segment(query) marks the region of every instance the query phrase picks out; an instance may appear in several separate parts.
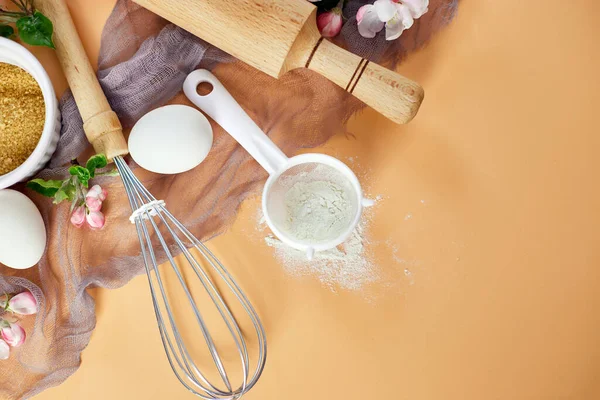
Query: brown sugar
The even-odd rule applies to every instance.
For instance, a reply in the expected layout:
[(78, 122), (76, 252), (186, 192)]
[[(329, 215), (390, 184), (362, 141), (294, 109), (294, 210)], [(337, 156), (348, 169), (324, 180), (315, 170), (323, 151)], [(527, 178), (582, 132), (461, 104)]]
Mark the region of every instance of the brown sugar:
[(0, 175), (4, 175), (18, 167), (31, 155), (40, 139), (44, 127), (45, 115), (45, 105), (41, 89), (35, 80), (29, 73), (17, 66), (0, 62)]

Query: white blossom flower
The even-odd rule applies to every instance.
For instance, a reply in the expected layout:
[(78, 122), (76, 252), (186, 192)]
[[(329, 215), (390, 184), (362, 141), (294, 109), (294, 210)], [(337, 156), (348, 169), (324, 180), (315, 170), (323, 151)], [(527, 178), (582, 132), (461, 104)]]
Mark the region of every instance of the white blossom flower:
[(428, 11), (429, 0), (377, 0), (371, 5), (365, 5), (360, 8), (357, 13), (358, 30), (363, 37), (372, 38), (385, 27), (386, 29), (386, 40), (392, 40), (396, 39), (402, 34), (404, 30), (409, 29), (413, 24), (415, 19), (419, 18)]

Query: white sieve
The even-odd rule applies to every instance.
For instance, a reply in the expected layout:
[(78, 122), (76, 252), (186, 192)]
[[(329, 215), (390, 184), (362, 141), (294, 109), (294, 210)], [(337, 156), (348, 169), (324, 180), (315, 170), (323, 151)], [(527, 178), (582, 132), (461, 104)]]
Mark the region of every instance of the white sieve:
[[(289, 158), (284, 154), (252, 120), (213, 74), (206, 70), (196, 70), (189, 75), (184, 84), (184, 92), (191, 101), (220, 125), (241, 145), (249, 152), (270, 175), (263, 190), (262, 207), (267, 224), (276, 236), (291, 247), (304, 251), (310, 260), (316, 251), (322, 251), (336, 247), (347, 239), (358, 224), (363, 207), (372, 205), (372, 201), (363, 198), (361, 186), (356, 176), (348, 166), (334, 157), (316, 153), (304, 154)], [(198, 94), (197, 87), (205, 82), (212, 86), (210, 93), (203, 95)]]

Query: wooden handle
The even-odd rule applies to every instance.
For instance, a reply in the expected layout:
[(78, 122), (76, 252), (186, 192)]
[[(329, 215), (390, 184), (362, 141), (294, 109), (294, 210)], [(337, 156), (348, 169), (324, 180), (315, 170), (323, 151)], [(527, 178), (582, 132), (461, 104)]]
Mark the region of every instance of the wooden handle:
[(299, 32), (308, 20), (316, 22), (316, 6), (305, 0), (132, 0), (136, 3), (197, 36), (246, 63), (276, 78), (280, 76), (284, 61)]
[(304, 0), (133, 0), (135, 2), (271, 76), (278, 77), (295, 68), (306, 67), (323, 75), (387, 117), (398, 123), (407, 123), (415, 116), (423, 99), (423, 90), (418, 84), (391, 71), (369, 62), (322, 39), (316, 24), (317, 7)]
[(54, 23), (54, 39), (57, 55), (74, 97), (84, 123), (84, 130), (88, 139), (97, 153), (105, 154), (109, 160), (128, 153), (127, 144), (122, 132), (122, 128), (117, 116), (112, 110), (102, 90), (84, 49), (64, 0), (44, 0), (36, 2), (39, 9)]
[(416, 115), (424, 97), (424, 91), (419, 84), (389, 70), (349, 52), (321, 38), (314, 48), (306, 63), (306, 67), (326, 77), (391, 120), (397, 123), (407, 123)]

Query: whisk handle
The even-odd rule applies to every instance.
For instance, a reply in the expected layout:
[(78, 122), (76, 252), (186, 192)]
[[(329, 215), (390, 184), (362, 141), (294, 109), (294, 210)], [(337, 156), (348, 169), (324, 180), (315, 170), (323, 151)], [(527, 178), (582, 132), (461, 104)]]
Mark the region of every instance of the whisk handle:
[(127, 144), (123, 135), (121, 125), (117, 116), (112, 110), (104, 94), (82, 44), (66, 4), (64, 0), (46, 0), (37, 2), (38, 8), (54, 23), (54, 40), (57, 55), (76, 102), (84, 123), (84, 129), (87, 137), (97, 153), (105, 154), (109, 160), (128, 153)]
[[(243, 146), (258, 163), (271, 175), (283, 170), (289, 159), (254, 122), (213, 74), (206, 70), (200, 69), (189, 74), (184, 83), (184, 91), (189, 100), (210, 116), (213, 120), (224, 128), (239, 144)], [(205, 95), (198, 94), (197, 88), (200, 83), (209, 83), (212, 87), (212, 91)]]

